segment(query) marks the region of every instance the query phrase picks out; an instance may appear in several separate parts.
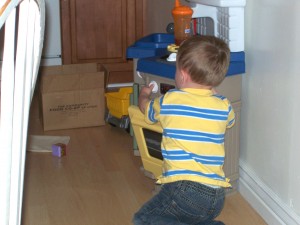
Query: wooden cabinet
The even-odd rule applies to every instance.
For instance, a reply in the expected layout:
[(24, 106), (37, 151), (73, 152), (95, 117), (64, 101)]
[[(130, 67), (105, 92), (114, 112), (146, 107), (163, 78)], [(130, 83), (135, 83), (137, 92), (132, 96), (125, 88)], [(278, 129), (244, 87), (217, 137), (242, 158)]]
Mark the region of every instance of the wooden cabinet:
[[(126, 59), (126, 50), (128, 46), (132, 45), (135, 41), (143, 36), (143, 0), (63, 0), (60, 2), (61, 8), (62, 46), (62, 54), (63, 64), (70, 64), (94, 62), (100, 63), (108, 66), (110, 71), (110, 76), (114, 76), (114, 71), (117, 71), (117, 77), (113, 79), (116, 82), (127, 82), (128, 79), (132, 81), (133, 77), (132, 73), (127, 71), (132, 71), (133, 66), (131, 61)], [(127, 76), (122, 78), (122, 75)]]

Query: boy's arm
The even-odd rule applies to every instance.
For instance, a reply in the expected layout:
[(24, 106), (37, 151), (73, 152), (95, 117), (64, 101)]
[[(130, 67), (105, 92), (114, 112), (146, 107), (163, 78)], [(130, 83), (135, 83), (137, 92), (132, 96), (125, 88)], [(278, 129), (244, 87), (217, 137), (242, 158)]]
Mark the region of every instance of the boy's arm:
[(227, 128), (231, 128), (235, 123), (235, 113), (231, 104), (229, 106), (229, 110), (228, 121)]
[[(228, 121), (227, 128), (231, 128), (235, 123), (235, 113), (233, 109), (231, 104), (227, 98), (226, 100), (229, 105), (229, 110)], [(218, 93), (215, 88), (212, 88), (211, 90), (213, 94), (218, 94)]]
[(142, 87), (142, 89), (141, 89), (138, 101), (139, 107), (142, 113), (144, 114), (147, 106), (149, 104), (150, 100), (150, 96), (152, 92), (152, 90), (154, 86), (152, 85), (148, 86), (150, 87), (146, 86)]

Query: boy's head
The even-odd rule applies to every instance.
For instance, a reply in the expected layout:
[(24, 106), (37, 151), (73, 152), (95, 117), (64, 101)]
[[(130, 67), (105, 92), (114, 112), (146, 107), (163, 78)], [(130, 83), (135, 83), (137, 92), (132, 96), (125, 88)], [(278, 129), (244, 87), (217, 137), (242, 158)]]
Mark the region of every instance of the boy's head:
[(225, 42), (220, 39), (213, 36), (193, 36), (183, 42), (179, 48), (177, 55), (177, 70), (182, 70), (186, 72), (190, 77), (192, 81), (198, 84), (215, 87), (219, 85), (223, 80), (227, 72), (230, 61), (230, 51), (228, 46)]

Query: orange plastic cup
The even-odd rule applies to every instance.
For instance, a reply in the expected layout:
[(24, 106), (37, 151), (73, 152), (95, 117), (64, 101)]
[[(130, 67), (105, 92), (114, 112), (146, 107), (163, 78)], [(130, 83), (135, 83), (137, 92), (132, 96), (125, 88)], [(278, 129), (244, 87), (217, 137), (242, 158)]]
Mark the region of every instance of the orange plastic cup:
[(180, 1), (178, 0), (175, 1), (175, 6), (172, 11), (172, 15), (174, 20), (174, 32), (175, 44), (179, 46), (182, 42), (192, 35), (191, 32), (191, 20), (193, 12), (193, 11), (190, 7), (182, 5), (180, 5)]

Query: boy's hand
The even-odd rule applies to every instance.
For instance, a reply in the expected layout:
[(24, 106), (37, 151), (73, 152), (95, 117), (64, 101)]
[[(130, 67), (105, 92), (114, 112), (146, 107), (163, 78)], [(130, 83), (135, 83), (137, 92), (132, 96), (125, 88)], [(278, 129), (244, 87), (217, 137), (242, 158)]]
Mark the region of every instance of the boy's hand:
[(152, 84), (149, 86), (143, 86), (140, 92), (140, 96), (143, 95), (149, 97), (151, 95), (154, 85)]
[(140, 89), (139, 102), (139, 107), (142, 112), (143, 113), (144, 113), (147, 105), (150, 100), (150, 96), (152, 92), (152, 90), (154, 86), (155, 85), (149, 85), (151, 86), (146, 86), (142, 87), (141, 91)]

